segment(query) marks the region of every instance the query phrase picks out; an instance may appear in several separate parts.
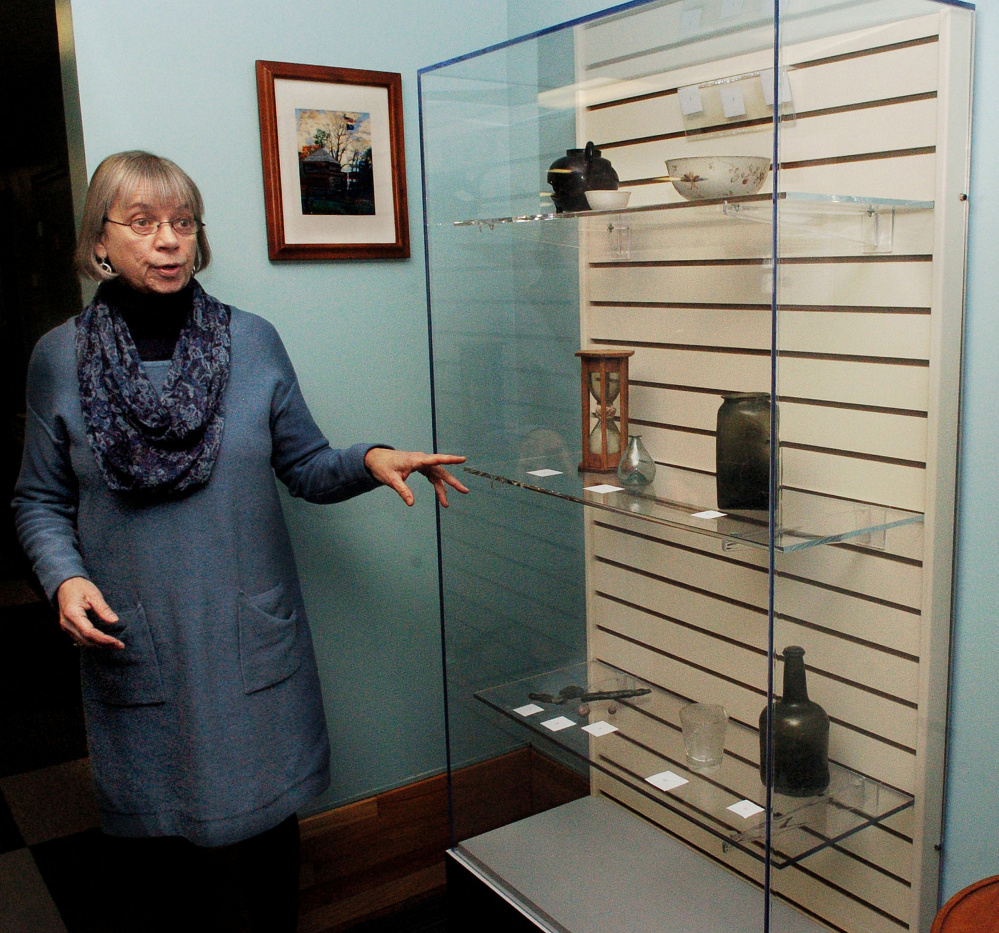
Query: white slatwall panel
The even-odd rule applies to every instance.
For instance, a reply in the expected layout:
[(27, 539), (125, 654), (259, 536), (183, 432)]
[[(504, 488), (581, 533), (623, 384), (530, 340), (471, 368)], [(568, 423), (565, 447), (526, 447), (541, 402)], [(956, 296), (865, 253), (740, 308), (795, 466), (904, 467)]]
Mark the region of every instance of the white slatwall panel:
[(863, 196), (894, 199), (914, 198), (932, 200), (936, 164), (932, 152), (888, 159), (849, 162), (817, 166), (785, 166), (782, 186), (786, 191), (805, 192), (850, 190), (863, 192)]
[(888, 364), (835, 360), (786, 358), (781, 361), (779, 373), (779, 390), (782, 397), (844, 403), (849, 405), (925, 411), (928, 403), (928, 369), (923, 366)]
[[(769, 299), (771, 288), (766, 266), (759, 262), (733, 263), (728, 265), (681, 265), (666, 263), (655, 265), (602, 264), (592, 268), (590, 285), (592, 301), (633, 301), (683, 303), (757, 303)], [(923, 257), (911, 262), (864, 260), (839, 263), (819, 261), (785, 265), (780, 274), (782, 301), (789, 305), (805, 305), (859, 307), (927, 307), (932, 283), (932, 264)]]
[[(877, 89), (878, 99), (893, 99), (935, 93), (935, 76), (937, 72), (937, 42), (933, 41), (903, 48), (884, 54), (850, 59), (816, 67), (801, 63), (791, 66), (789, 79), (794, 99), (808, 100), (808, 113), (861, 105), (872, 100), (871, 89)], [(619, 140), (633, 140), (662, 134), (664, 127), (679, 125), (681, 117), (675, 86), (668, 86), (661, 80), (660, 96), (635, 100), (631, 103), (591, 111), (586, 122), (591, 136), (606, 148), (610, 142), (616, 149)], [(809, 118), (799, 105), (797, 110), (804, 120)], [(646, 82), (643, 93), (650, 93), (652, 85)]]
[[(936, 100), (931, 98), (831, 113), (804, 114), (784, 126), (780, 153), (781, 163), (864, 155), (872, 153), (932, 148), (935, 142)], [(603, 150), (612, 161), (624, 186), (665, 174), (664, 159), (725, 154), (770, 156), (771, 142), (764, 133), (753, 133), (734, 142), (709, 135), (615, 145)], [(669, 201), (680, 201), (680, 195), (674, 192)], [(796, 92), (793, 79), (796, 75), (792, 74), (792, 93)]]
[[(781, 206), (781, 254), (779, 323), (782, 481), (786, 486), (920, 511), (925, 501), (934, 244), (932, 214), (897, 215), (892, 254), (866, 254), (849, 225), (834, 218), (820, 231), (788, 202)], [(679, 208), (660, 227), (636, 217), (627, 235), (590, 224), (584, 272), (583, 338), (589, 345), (633, 348), (631, 416), (656, 460), (710, 477), (714, 469), (715, 419), (722, 391), (769, 391), (770, 312), (769, 226)], [(588, 518), (590, 655), (693, 700), (723, 702), (740, 728), (730, 732), (729, 752), (736, 761), (733, 793), (758, 785), (756, 722), (765, 700), (768, 595), (765, 551), (723, 552), (712, 540), (603, 513)], [(916, 759), (919, 731), (922, 528), (889, 531), (884, 551), (849, 544), (778, 556), (775, 644), (805, 646), (811, 695), (831, 714), (831, 758), (907, 792), (918, 793)], [(783, 128), (780, 157), (784, 190), (934, 200), (939, 45), (931, 17), (786, 49), (797, 120)], [(665, 158), (705, 154), (770, 154), (769, 131), (684, 138), (676, 87), (767, 67), (763, 51), (719, 62), (701, 61), (625, 84), (618, 104), (603, 90), (600, 106), (584, 112), (580, 139), (595, 139), (633, 193), (632, 206), (682, 201), (662, 177)], [(775, 890), (813, 916), (846, 933), (900, 933), (912, 916), (912, 811), (774, 875)], [(599, 745), (605, 768), (621, 775), (648, 775), (684, 759), (677, 723), (646, 718), (627, 727), (649, 750), (620, 738)], [(737, 851), (724, 852), (717, 838), (602, 773), (594, 772), (593, 786), (747, 877), (762, 880), (761, 864)], [(611, 58), (628, 48), (616, 25), (617, 53), (592, 34), (582, 40)], [(589, 76), (614, 74), (621, 66), (606, 63), (587, 70)], [(647, 60), (671, 61), (667, 49)]]
[[(708, 305), (696, 309), (668, 307), (595, 306), (590, 317), (591, 334), (595, 341), (620, 340), (635, 342), (657, 341), (696, 346), (714, 346), (770, 350), (770, 309), (715, 309)], [(781, 346), (787, 351), (850, 355), (862, 347), (865, 356), (926, 360), (929, 352), (929, 315), (913, 315), (914, 320), (904, 320), (899, 327), (899, 316), (873, 312), (825, 312), (789, 311), (780, 315)]]

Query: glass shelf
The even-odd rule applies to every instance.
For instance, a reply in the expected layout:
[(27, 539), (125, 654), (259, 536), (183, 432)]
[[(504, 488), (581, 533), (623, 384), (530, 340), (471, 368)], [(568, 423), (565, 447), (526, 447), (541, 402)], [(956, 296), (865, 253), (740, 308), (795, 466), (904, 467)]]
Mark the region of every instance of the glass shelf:
[[(734, 847), (762, 861), (765, 857), (766, 809), (744, 817), (728, 808), (740, 804), (765, 808), (766, 796), (756, 761), (745, 756), (748, 749), (758, 748), (758, 731), (730, 719), (722, 765), (708, 773), (687, 768), (679, 725), (679, 710), (690, 701), (597, 660), (553, 671), (477, 692), (474, 697), (532, 734), (540, 736), (667, 809), (690, 820), (722, 841), (723, 851)], [(830, 762), (831, 784), (824, 794), (801, 798), (772, 794), (771, 846), (773, 865), (780, 870), (913, 806), (913, 796)], [(616, 764), (616, 749), (627, 746), (631, 761), (637, 748), (650, 769), (642, 775)], [(667, 771), (683, 782), (665, 792), (647, 779)], [(591, 693), (621, 691), (640, 695), (591, 699), (577, 695), (585, 690)], [(613, 729), (597, 735), (585, 732), (582, 727), (602, 723), (597, 731)]]
[[(571, 212), (547, 212), (502, 217), (466, 219), (453, 221), (453, 226), (492, 229), (506, 225), (552, 223), (618, 217), (623, 222), (661, 225), (669, 221), (660, 215), (720, 207), (723, 214), (730, 217), (762, 209), (768, 213), (773, 200), (770, 193), (736, 197), (672, 202), (608, 210), (590, 210)], [(923, 201), (820, 194), (804, 192), (782, 192), (777, 195), (778, 201), (785, 202), (785, 207), (799, 213), (859, 215), (875, 212), (919, 212), (933, 210), (934, 201)]]
[[(654, 484), (636, 492), (619, 487), (615, 475), (550, 470), (547, 460), (526, 458), (514, 461), (465, 465), (464, 472), (488, 480), (658, 524), (722, 539), (724, 548), (740, 546), (769, 548), (768, 512), (762, 510), (717, 512), (713, 475), (659, 465)], [(923, 522), (922, 513), (782, 488), (773, 545), (777, 552), (788, 552), (848, 540), (874, 548), (885, 549), (888, 529)], [(610, 492), (593, 489), (603, 486), (615, 487)]]
[[(529, 214), (453, 221), (453, 226), (493, 231), (527, 230), (555, 245), (578, 248), (574, 235), (578, 224), (589, 230), (613, 235), (616, 251), (627, 255), (630, 246), (622, 237), (657, 228), (704, 223), (706, 212), (710, 211), (727, 222), (744, 222), (770, 225), (772, 221), (773, 197), (768, 193), (724, 199), (685, 200), (613, 210)], [(870, 253), (890, 253), (893, 249), (895, 217), (899, 215), (932, 211), (935, 202), (781, 191), (777, 196), (781, 237), (806, 237), (844, 241)]]

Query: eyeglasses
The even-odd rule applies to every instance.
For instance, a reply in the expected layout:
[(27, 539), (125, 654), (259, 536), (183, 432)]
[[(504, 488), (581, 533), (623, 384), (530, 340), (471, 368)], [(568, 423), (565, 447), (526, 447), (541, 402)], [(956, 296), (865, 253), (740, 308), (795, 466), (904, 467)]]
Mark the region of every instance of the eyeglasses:
[(118, 222), (108, 217), (104, 218), (105, 222), (109, 222), (117, 225), (129, 227), (136, 235), (147, 236), (156, 233), (162, 225), (166, 224), (171, 226), (176, 235), (182, 237), (189, 237), (195, 235), (204, 224), (192, 218), (180, 218), (175, 220), (161, 221), (154, 221), (148, 218), (139, 216), (128, 222)]

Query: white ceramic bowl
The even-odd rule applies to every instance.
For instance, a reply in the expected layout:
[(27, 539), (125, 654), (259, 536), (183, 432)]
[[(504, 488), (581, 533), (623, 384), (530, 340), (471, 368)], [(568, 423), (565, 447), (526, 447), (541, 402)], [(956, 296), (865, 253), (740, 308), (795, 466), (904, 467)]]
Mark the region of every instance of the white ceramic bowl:
[(730, 156), (674, 158), (666, 161), (667, 172), (676, 190), (687, 200), (713, 199), (755, 194), (760, 190), (770, 169), (771, 161), (769, 157)]
[(585, 192), (586, 198), (591, 208), (595, 210), (614, 210), (626, 207), (630, 197), (630, 191), (612, 190), (590, 190)]

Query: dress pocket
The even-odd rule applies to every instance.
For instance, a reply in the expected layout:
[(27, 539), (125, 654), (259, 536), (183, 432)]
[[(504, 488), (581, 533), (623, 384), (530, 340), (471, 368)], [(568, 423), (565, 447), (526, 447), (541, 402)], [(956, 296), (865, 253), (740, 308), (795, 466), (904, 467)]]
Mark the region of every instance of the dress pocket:
[(283, 585), (279, 584), (266, 592), (252, 597), (240, 592), (238, 602), (238, 618), (240, 661), (245, 694), (251, 694), (277, 684), (293, 675), (301, 664), (301, 657), (298, 645), (298, 616), (296, 611), (285, 606)]
[(160, 704), (165, 701), (159, 665), (143, 607), (139, 603), (134, 610), (119, 613), (119, 623), (112, 625), (101, 624), (97, 627), (122, 641), (125, 649), (105, 648), (88, 648), (83, 653), (83, 663), (97, 689), (100, 699), (108, 705), (125, 707)]

